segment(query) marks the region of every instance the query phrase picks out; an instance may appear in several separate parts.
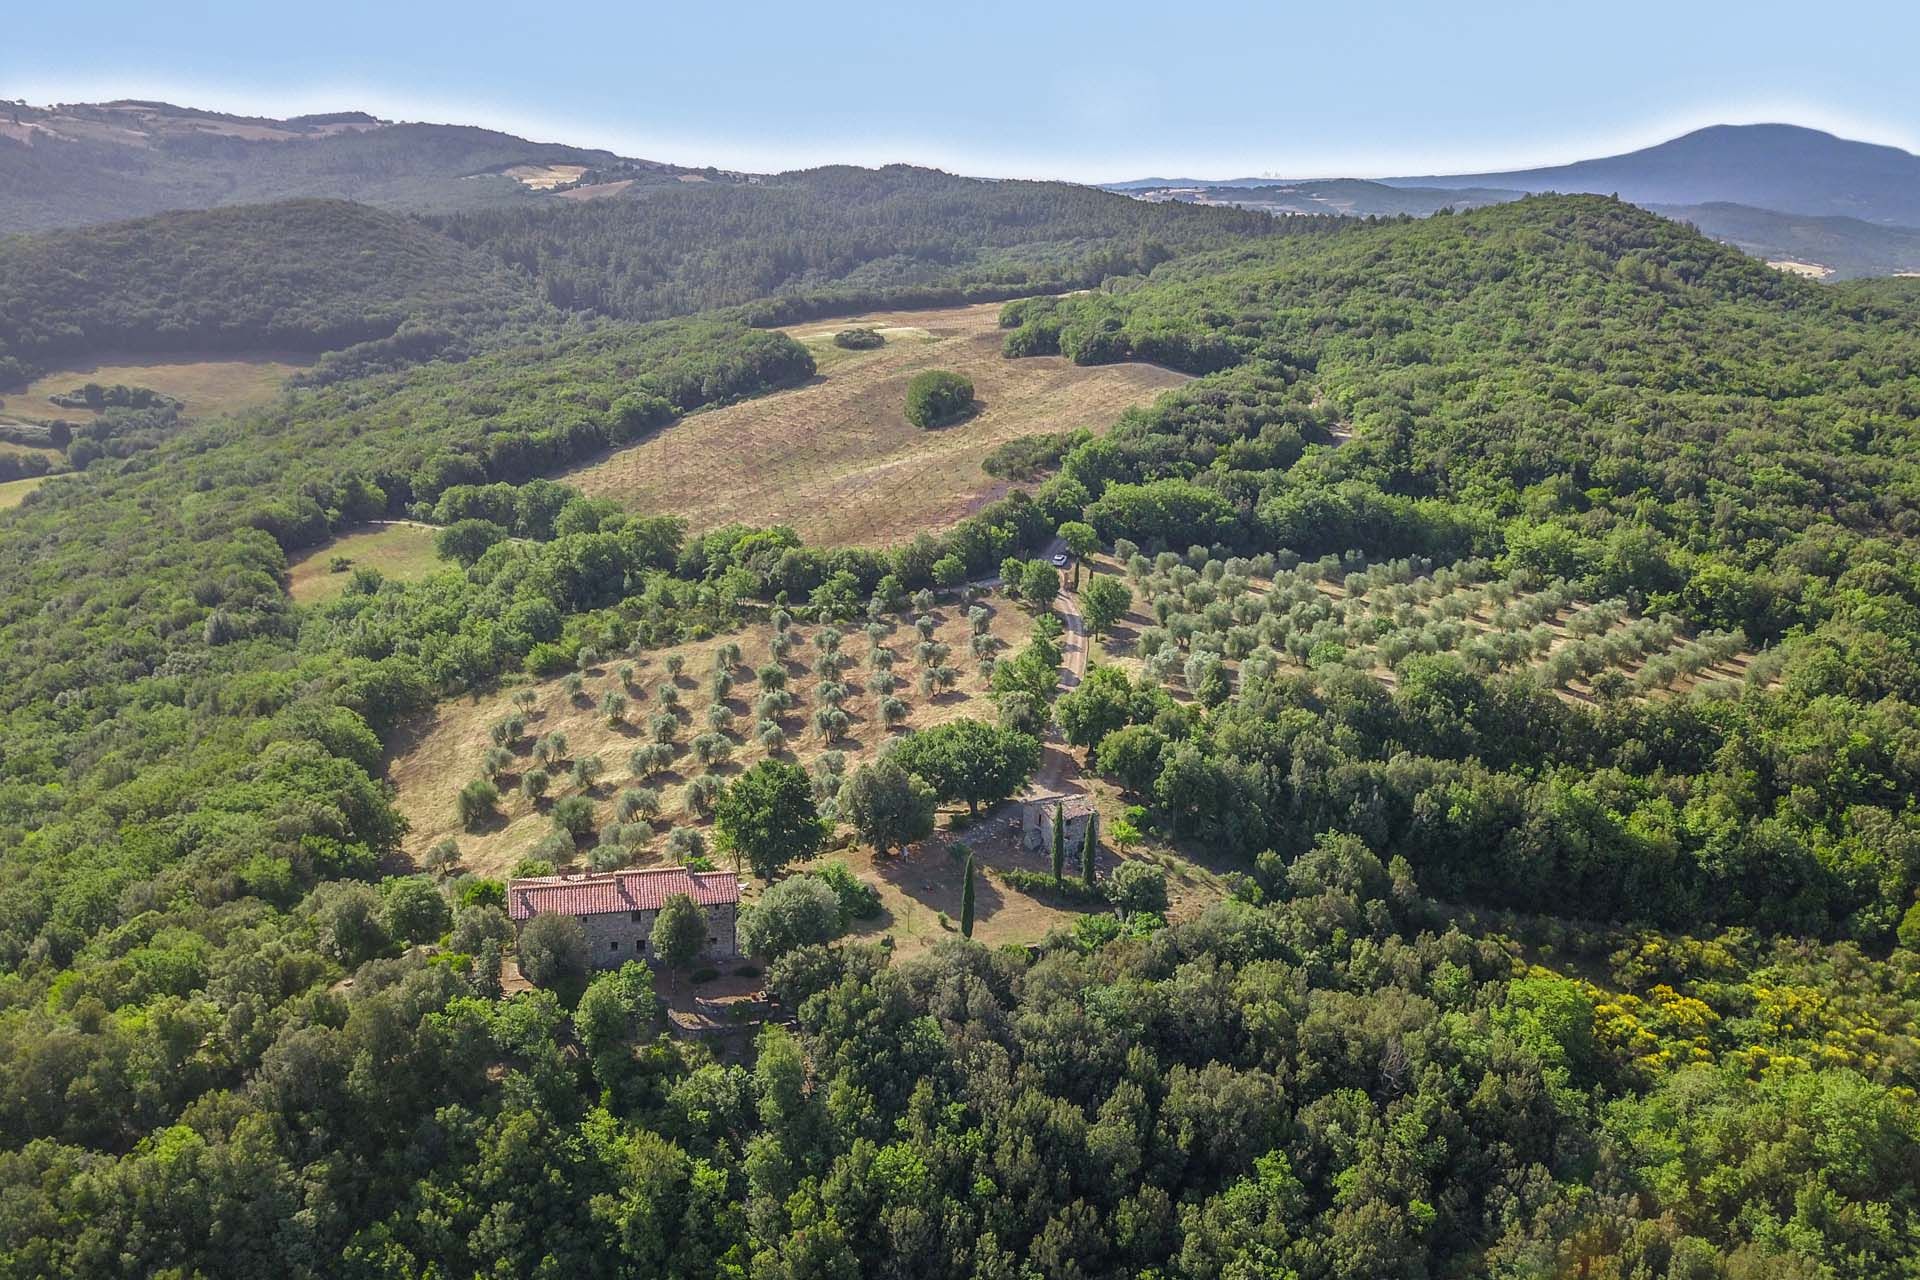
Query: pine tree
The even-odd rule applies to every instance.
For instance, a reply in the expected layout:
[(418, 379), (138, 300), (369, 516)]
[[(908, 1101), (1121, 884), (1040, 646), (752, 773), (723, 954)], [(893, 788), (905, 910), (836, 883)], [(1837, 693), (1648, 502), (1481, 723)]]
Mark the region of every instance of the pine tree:
[(1088, 823), (1080, 853), (1080, 867), (1083, 883), (1090, 890), (1094, 888), (1096, 880), (1096, 862), (1099, 818), (1097, 812), (1089, 814)]
[(970, 939), (973, 931), (975, 903), (974, 856), (969, 852), (965, 865), (960, 917), (960, 930), (963, 936)]
[(1064, 804), (1057, 802), (1053, 819), (1052, 848), (1052, 871), (1056, 888), (1063, 887), (1065, 863), (1065, 831)]

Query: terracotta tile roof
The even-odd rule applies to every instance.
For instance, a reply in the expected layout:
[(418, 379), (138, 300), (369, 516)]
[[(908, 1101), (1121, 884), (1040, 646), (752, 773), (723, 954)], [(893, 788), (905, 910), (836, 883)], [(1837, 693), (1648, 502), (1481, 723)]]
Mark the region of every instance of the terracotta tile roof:
[(577, 916), (659, 909), (670, 896), (684, 893), (701, 906), (736, 904), (740, 901), (740, 883), (733, 874), (724, 872), (696, 872), (680, 867), (515, 879), (507, 887), (508, 914), (514, 920), (523, 920), (542, 912)]

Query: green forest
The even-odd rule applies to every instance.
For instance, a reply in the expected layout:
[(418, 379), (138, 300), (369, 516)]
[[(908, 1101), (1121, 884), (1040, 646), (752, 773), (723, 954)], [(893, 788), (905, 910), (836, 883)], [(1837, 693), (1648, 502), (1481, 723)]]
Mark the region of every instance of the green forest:
[(773, 324), (878, 306), (930, 306), (1062, 291), (1148, 271), (1173, 256), (1251, 238), (1325, 232), (1340, 223), (1336, 217), (1279, 220), (1247, 211), (1148, 204), (1061, 182), (979, 181), (905, 164), (873, 170), (839, 166), (776, 175), (748, 185), (696, 183), (650, 188), (640, 198), (594, 201), (559, 210), (502, 208), (447, 215), (434, 223), (464, 243), (485, 249), (535, 280), (553, 305), (637, 320), (747, 303), (756, 321)]
[[(0, 336), (15, 373), (100, 344), (265, 342), (337, 353), (310, 387), (52, 479), (0, 518), (0, 1275), (1189, 1278), (1920, 1277), (1920, 446), (1920, 280), (1816, 287), (1611, 198), (1550, 196), (1420, 221), (1346, 222), (1139, 203), (1051, 184), (972, 184), (917, 170), (834, 171), (426, 223), (306, 201), (0, 242)], [(1036, 634), (991, 676), (1007, 738), (1056, 725), (1088, 767), (1123, 790), (1142, 829), (1222, 865), (1225, 899), (1181, 919), (1146, 885), (1026, 948), (952, 938), (918, 956), (796, 933), (767, 948), (766, 985), (788, 1015), (732, 1060), (668, 1031), (642, 965), (501, 995), (502, 883), (408, 864), (385, 761), (408, 719), (448, 699), (775, 615), (851, 625), (913, 592), (1014, 572)], [(703, 529), (576, 494), (554, 473), (693, 413), (809, 380), (813, 355), (765, 323), (877, 304), (1003, 298), (1006, 359), (1152, 360), (1196, 379), (1099, 431), (1015, 440), (992, 464), (1021, 482), (949, 531), (890, 548), (808, 547), (784, 527)], [(1747, 679), (1650, 697), (1596, 675), (1586, 699), (1482, 643), (1437, 643), (1430, 614), (1332, 609), (1319, 582), (1370, 603), (1425, 577), (1507, 607), (1547, 589), (1756, 657)], [(1148, 626), (1141, 675), (1100, 667), (1056, 701), (1058, 572), (1035, 557), (1056, 537), (1113, 556)], [(336, 600), (294, 604), (288, 560), (374, 518), (442, 524), (457, 555), (419, 582), (359, 570)], [(931, 804), (928, 784), (889, 759), (859, 781)]]

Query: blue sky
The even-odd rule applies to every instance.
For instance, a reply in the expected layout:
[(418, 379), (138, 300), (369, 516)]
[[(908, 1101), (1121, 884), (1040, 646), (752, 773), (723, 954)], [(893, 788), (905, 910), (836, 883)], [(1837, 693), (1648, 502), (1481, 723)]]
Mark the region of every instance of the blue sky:
[(1614, 2), (1291, 4), (1042, 0), (935, 5), (909, 0), (764, 4), (754, 0), (635, 3), (452, 4), (431, 0), (330, 0), (325, 4), (85, 0), (16, 6), (0, 43), (0, 95), (40, 103), (144, 96), (261, 115), (358, 108), (395, 118), (471, 123), (674, 162), (769, 170), (823, 163), (913, 161), (973, 174), (1111, 180), (1141, 176), (1333, 176), (1482, 170), (1563, 161), (1644, 145), (1706, 123), (1785, 120), (1920, 151), (1920, 6), (1913, 3)]

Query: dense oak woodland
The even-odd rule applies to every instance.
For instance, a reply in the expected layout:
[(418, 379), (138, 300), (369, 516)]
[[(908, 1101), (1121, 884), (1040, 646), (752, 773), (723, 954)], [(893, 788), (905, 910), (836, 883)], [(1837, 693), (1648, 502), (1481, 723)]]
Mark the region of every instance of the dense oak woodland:
[[(1677, 226), (1604, 198), (1537, 198), (1471, 214), (1241, 241), (1075, 297), (1008, 307), (1008, 357), (1057, 350), (1084, 362), (1143, 356), (1206, 375), (1095, 440), (1068, 438), (1056, 476), (953, 530), (885, 553), (805, 549), (784, 529), (686, 534), (678, 522), (579, 499), (542, 473), (685, 412), (808, 377), (805, 351), (726, 316), (616, 325), (324, 387), (49, 483), (0, 525), (0, 1275), (1264, 1276), (1914, 1277), (1920, 1253), (1920, 910), (1920, 665), (1913, 424), (1920, 413), (1920, 306), (1911, 287), (1824, 290), (1780, 277)], [(389, 876), (401, 826), (379, 779), (384, 741), (406, 714), (529, 664), (722, 630), (754, 599), (849, 614), (878, 586), (919, 588), (948, 557), (985, 574), (1080, 518), (1158, 573), (1256, 555), (1481, 556), (1782, 649), (1780, 680), (1707, 696), (1564, 702), (1530, 678), (1414, 655), (1390, 689), (1334, 660), (1296, 677), (1246, 669), (1190, 704), (1101, 676), (1060, 717), (1144, 803), (1156, 828), (1239, 867), (1233, 898), (1191, 921), (1094, 915), (1032, 956), (955, 941), (908, 962), (862, 946), (801, 946), (768, 974), (795, 1025), (766, 1032), (744, 1066), (663, 1034), (643, 971), (501, 1001), (472, 956), (488, 950), (496, 885), (454, 880), (455, 914), (398, 910), (419, 882)], [(363, 576), (334, 604), (296, 609), (283, 585), (287, 555), (366, 518), (410, 512), (445, 522), (486, 516), (523, 537), (412, 585)], [(746, 301), (730, 264), (703, 278), (693, 249), (660, 294), (612, 256), (593, 287), (609, 310)], [(1045, 656), (1008, 661), (995, 684), (1054, 679)], [(1185, 583), (1198, 609), (1220, 602), (1228, 570)], [(591, 281), (587, 256), (535, 276)]]
[(303, 200), (279, 204), (162, 215), (104, 227), (0, 238), (0, 392), (51, 365), (104, 352), (259, 351), (341, 352), (329, 364), (335, 371), (363, 371), (425, 358), (463, 354), (478, 331), (496, 342), (503, 327), (557, 326), (561, 318), (511, 274), (408, 219), (342, 201)]
[(649, 188), (639, 197), (597, 201), (559, 210), (486, 209), (435, 220), (450, 234), (530, 273), (554, 304), (638, 320), (775, 298), (751, 309), (759, 321), (780, 323), (814, 314), (890, 305), (935, 305), (1086, 287), (1151, 268), (1176, 254), (1247, 238), (1325, 231), (1337, 218), (1275, 219), (1249, 211), (1148, 204), (1065, 183), (976, 180), (898, 164), (877, 171), (841, 166), (776, 175), (747, 185), (695, 184)]

